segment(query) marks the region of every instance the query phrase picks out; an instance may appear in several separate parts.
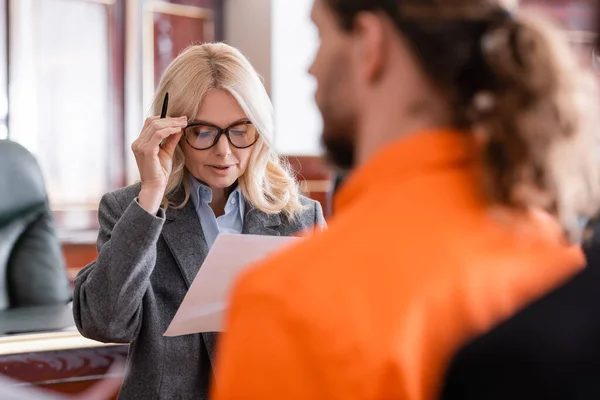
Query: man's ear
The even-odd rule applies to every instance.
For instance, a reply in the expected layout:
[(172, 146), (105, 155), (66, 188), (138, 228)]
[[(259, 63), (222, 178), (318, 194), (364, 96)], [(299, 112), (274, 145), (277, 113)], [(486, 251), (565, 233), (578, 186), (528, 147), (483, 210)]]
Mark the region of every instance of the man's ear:
[(385, 34), (385, 23), (381, 15), (371, 12), (361, 12), (355, 17), (354, 24), (354, 35), (356, 40), (355, 55), (357, 63), (360, 67), (359, 72), (362, 78), (370, 82), (377, 81), (383, 72), (386, 54), (385, 49), (386, 41)]

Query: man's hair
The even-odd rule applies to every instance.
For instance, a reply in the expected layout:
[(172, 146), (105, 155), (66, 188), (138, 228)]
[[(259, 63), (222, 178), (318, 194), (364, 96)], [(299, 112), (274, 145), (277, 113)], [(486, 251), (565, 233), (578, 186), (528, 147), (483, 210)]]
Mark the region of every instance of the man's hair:
[(573, 239), (578, 239), (580, 232), (578, 217), (595, 214), (600, 204), (600, 182), (596, 152), (595, 117), (597, 112), (588, 108), (596, 102), (595, 81), (591, 73), (581, 66), (563, 34), (548, 22), (521, 11), (510, 13), (495, 2), (482, 0), (323, 0), (336, 16), (342, 29), (352, 32), (357, 15), (364, 12), (377, 13), (390, 19), (408, 43), (430, 81), (453, 105), (454, 124), (461, 129), (480, 129), (488, 138), (481, 155), (484, 173), (483, 187), (492, 202), (514, 208), (541, 207), (556, 216)]

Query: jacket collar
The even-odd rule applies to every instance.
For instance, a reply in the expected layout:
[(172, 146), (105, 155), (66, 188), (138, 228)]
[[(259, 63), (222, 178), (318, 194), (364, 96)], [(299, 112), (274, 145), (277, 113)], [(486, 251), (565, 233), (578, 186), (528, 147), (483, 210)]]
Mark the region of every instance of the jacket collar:
[(443, 168), (468, 162), (473, 160), (475, 153), (475, 142), (469, 133), (450, 129), (437, 129), (426, 131), (416, 132), (403, 137), (386, 146), (367, 161), (353, 170), (341, 186), (339, 191), (334, 200), (336, 210), (343, 210), (368, 193), (368, 189), (374, 186), (391, 184), (395, 181), (407, 179), (431, 170)]
[[(201, 260), (205, 258), (209, 251), (199, 219), (192, 201), (188, 201), (184, 207), (180, 208), (169, 207), (166, 212), (166, 222), (163, 228), (162, 234), (178, 265), (188, 287), (191, 285), (201, 265)], [(242, 233), (260, 235), (279, 236), (280, 232), (277, 228), (282, 224), (281, 217), (277, 214), (267, 214), (257, 209), (246, 202), (243, 229)], [(181, 204), (186, 194), (182, 186), (171, 197), (171, 201), (175, 204)]]
[[(187, 175), (190, 183), (190, 198), (195, 206), (196, 212), (201, 207), (201, 203), (210, 204), (213, 196), (212, 189), (198, 180), (190, 174)], [(243, 221), (245, 217), (245, 201), (240, 187), (236, 182), (236, 186), (234, 189), (228, 196), (225, 208), (226, 213), (231, 205), (230, 200), (235, 199), (235, 207), (238, 211), (241, 219)]]
[(166, 222), (163, 228), (162, 235), (175, 259), (188, 287), (191, 285), (200, 267), (201, 263), (208, 253), (208, 246), (197, 214), (191, 201), (189, 201), (184, 207), (177, 209), (170, 206), (166, 212)]
[(281, 218), (279, 214), (268, 214), (256, 208), (246, 201), (245, 207), (246, 211), (244, 219), (243, 232), (241, 233), (249, 234), (275, 236), (279, 236), (280, 232), (276, 228), (282, 224)]

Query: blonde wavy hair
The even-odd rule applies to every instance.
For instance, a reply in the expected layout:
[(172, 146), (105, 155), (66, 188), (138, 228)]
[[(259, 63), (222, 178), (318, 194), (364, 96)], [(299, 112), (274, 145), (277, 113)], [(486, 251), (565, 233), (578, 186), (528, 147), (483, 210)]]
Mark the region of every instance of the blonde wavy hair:
[[(166, 69), (157, 88), (152, 107), (152, 115), (159, 115), (165, 93), (169, 93), (169, 116), (187, 116), (189, 121), (195, 118), (205, 95), (211, 90), (219, 89), (229, 92), (237, 101), (259, 133), (259, 138), (253, 147), (246, 170), (238, 180), (238, 184), (245, 199), (255, 208), (269, 214), (284, 213), (289, 219), (293, 219), (303, 207), (299, 199), (299, 188), (288, 164), (279, 158), (273, 149), (272, 142), (274, 133), (273, 108), (260, 77), (250, 63), (239, 50), (223, 43), (207, 43), (188, 47)], [(175, 151), (173, 159), (173, 169), (168, 181), (162, 205), (168, 207), (181, 208), (186, 205), (190, 198), (189, 172), (185, 166), (184, 154), (180, 142)], [(180, 204), (173, 204), (172, 196), (182, 185), (186, 195)]]

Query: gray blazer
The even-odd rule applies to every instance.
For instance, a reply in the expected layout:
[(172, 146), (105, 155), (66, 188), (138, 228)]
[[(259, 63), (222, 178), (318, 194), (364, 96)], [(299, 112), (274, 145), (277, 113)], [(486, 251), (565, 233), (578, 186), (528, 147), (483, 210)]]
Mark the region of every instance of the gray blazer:
[[(140, 188), (139, 183), (104, 195), (99, 206), (100, 229), (97, 244), (99, 252), (98, 259), (84, 268), (76, 277), (73, 308), (75, 322), (82, 335), (101, 342), (130, 343), (127, 373), (118, 399), (208, 399), (208, 390), (215, 353), (216, 333), (210, 333), (172, 337), (162, 336), (174, 316), (208, 251), (199, 219), (191, 201), (181, 209), (168, 208), (166, 213), (161, 209), (156, 216), (147, 213), (136, 201)], [(243, 234), (289, 236), (315, 225), (325, 225), (322, 210), (318, 202), (302, 197), (303, 211), (293, 222), (282, 215), (269, 215), (247, 204), (244, 221)], [(173, 197), (176, 202), (183, 197), (183, 189)]]

